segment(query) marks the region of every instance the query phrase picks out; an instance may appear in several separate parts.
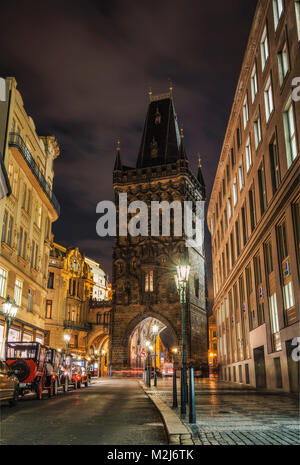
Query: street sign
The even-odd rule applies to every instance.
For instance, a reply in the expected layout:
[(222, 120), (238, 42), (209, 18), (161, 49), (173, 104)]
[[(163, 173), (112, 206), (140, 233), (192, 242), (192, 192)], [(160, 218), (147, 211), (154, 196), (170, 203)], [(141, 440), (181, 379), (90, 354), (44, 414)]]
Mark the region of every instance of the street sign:
[(147, 355), (145, 351), (143, 349), (140, 354), (140, 355), (142, 358), (146, 358)]

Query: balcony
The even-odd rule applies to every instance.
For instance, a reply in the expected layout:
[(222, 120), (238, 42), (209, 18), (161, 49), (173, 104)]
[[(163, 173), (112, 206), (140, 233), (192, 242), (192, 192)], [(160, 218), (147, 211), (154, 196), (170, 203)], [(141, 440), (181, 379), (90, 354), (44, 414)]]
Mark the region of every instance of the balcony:
[(91, 330), (91, 326), (89, 323), (83, 322), (74, 321), (68, 320), (64, 320), (64, 329), (70, 329), (80, 331), (85, 331), (87, 332)]
[(60, 206), (56, 197), (52, 191), (51, 187), (46, 180), (43, 174), (38, 165), (31, 154), (21, 136), (17, 133), (9, 133), (9, 147), (15, 147), (19, 152), (22, 156), (31, 170), (49, 200), (57, 213), (58, 217), (60, 214)]

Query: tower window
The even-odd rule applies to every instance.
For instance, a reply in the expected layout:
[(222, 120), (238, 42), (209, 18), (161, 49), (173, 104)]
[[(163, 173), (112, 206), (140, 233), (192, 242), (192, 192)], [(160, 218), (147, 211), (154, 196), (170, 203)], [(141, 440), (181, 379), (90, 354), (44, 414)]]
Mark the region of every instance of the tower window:
[(145, 277), (145, 291), (148, 292), (153, 292), (153, 270), (146, 272)]

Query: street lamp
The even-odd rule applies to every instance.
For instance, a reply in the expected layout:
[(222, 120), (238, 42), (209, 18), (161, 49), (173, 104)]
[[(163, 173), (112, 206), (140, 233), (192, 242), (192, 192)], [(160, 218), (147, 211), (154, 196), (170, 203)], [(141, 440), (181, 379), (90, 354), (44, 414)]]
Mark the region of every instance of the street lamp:
[(5, 351), (8, 340), (9, 330), (13, 320), (15, 319), (18, 309), (18, 307), (15, 300), (11, 301), (8, 295), (5, 301), (4, 301), (2, 305), (2, 309), (5, 319), (4, 337), (3, 340), (4, 344), (2, 350), (2, 359), (5, 359)]
[(181, 262), (182, 263), (176, 266), (177, 274), (175, 277), (176, 286), (180, 297), (180, 301), (182, 305), (182, 375), (181, 398), (181, 414), (184, 415), (186, 414), (187, 387), (186, 361), (186, 352), (185, 329), (185, 311), (186, 295), (186, 291), (190, 269), (190, 264)]
[(70, 334), (66, 333), (64, 335), (64, 339), (66, 346), (66, 357), (68, 354), (68, 348), (69, 342), (71, 338)]
[(157, 386), (157, 382), (156, 365), (156, 340), (159, 328), (158, 325), (154, 324), (152, 328), (152, 331), (154, 335), (154, 386)]
[[(173, 347), (175, 348), (172, 348), (172, 353), (176, 355), (175, 356), (176, 356), (178, 352), (178, 348), (177, 347)], [(174, 368), (174, 355), (172, 355), (172, 359), (173, 367)]]

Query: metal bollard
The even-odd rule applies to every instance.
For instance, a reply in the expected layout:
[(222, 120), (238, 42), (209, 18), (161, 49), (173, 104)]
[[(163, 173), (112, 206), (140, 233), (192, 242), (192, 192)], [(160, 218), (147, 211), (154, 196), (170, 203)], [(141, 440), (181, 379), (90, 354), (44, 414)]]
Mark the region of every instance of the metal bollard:
[(177, 394), (177, 384), (176, 373), (176, 369), (174, 369), (173, 372), (173, 403), (172, 408), (176, 408), (178, 407)]
[(195, 398), (194, 379), (194, 368), (190, 366), (189, 371), (189, 400), (190, 398), (189, 407), (189, 423), (193, 423), (192, 424), (196, 423), (196, 419), (195, 402)]

